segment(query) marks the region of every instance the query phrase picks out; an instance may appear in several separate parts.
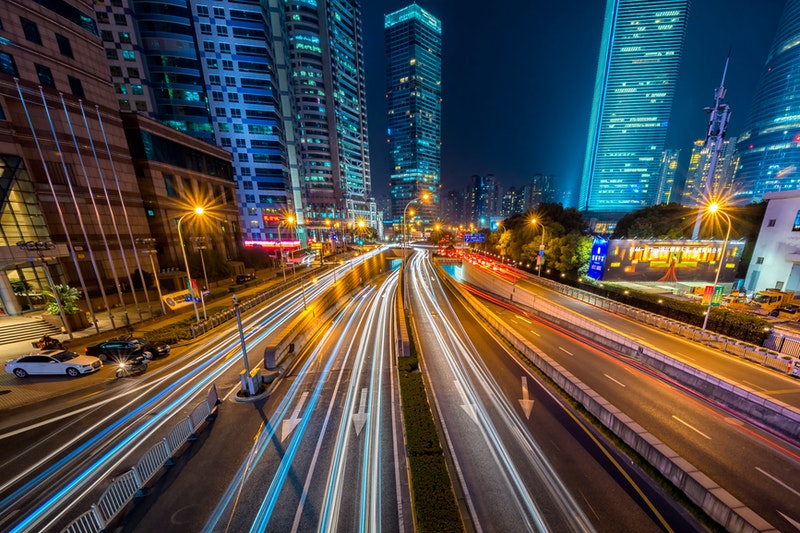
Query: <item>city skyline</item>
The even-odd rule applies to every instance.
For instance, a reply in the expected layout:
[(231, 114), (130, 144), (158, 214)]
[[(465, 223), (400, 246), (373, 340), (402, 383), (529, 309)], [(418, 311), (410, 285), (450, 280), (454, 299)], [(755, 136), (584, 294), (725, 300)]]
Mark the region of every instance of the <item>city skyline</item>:
[[(605, 3), (581, 2), (567, 6), (514, 6), (513, 10), (501, 3), (490, 11), (434, 0), (418, 4), (443, 22), (442, 189), (465, 187), (472, 174), (494, 173), (504, 186), (523, 186), (535, 173), (554, 174), (557, 183), (564, 188), (577, 188), (582, 167)], [(745, 126), (760, 75), (785, 2), (771, 1), (755, 6), (743, 0), (729, 2), (709, 1), (691, 4), (687, 34), (665, 148), (681, 150), (681, 167), (685, 172), (693, 141), (704, 137), (708, 118), (703, 108), (711, 104), (727, 54), (732, 56), (728, 74), (728, 99), (733, 111), (728, 134), (735, 137)], [(385, 102), (375, 87), (382, 86), (383, 60), (382, 15), (406, 6), (408, 2), (390, 1), (382, 5), (363, 5), (373, 187), (376, 198), (388, 192), (388, 151), (386, 147)], [(743, 20), (748, 20), (748, 32), (733, 31)], [(524, 89), (525, 98), (512, 98), (507, 92)], [(479, 29), (504, 27), (501, 36)], [(553, 83), (537, 83), (542, 77)], [(475, 77), (475, 67), (480, 67), (480, 75)]]

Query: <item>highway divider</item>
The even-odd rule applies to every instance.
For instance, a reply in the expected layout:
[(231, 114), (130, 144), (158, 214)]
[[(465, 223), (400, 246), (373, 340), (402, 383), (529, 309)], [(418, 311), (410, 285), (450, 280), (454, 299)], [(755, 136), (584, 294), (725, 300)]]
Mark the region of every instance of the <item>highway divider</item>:
[[(710, 517), (730, 532), (754, 532), (777, 531), (775, 528), (654, 436), (560, 365), (519, 335), (515, 329), (493, 314), (476, 298), (470, 294), (437, 266), (440, 277), (448, 283), (472, 306), (476, 313), (501, 335), (521, 354), (622, 441), (641, 456)], [(536, 305), (535, 313), (540, 314), (547, 312), (547, 319), (566, 326), (572, 330), (576, 330), (576, 322), (584, 321), (588, 323), (577, 326), (581, 333), (594, 338), (601, 338), (600, 329), (592, 324), (590, 331), (586, 328), (591, 322), (532, 295), (524, 296), (518, 287), (509, 285), (501, 296), (519, 303), (524, 299)], [(629, 339), (619, 338), (613, 343), (626, 352), (639, 352), (639, 346), (633, 346)], [(477, 270), (468, 276), (465, 269), (465, 279), (475, 283), (477, 277), (490, 275)]]

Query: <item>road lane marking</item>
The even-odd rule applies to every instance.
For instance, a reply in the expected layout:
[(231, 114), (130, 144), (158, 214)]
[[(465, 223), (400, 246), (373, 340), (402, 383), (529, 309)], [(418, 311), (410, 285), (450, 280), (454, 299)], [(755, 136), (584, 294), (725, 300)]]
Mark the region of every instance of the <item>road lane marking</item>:
[(564, 348), (560, 346), (559, 345), (559, 349), (567, 354), (571, 356), (574, 356), (574, 354)]
[(765, 391), (767, 389), (763, 387), (761, 387), (755, 384), (745, 380), (741, 380), (741, 383), (745, 384), (750, 387), (757, 389), (761, 391)]
[(475, 407), (469, 400), (466, 393), (461, 384), (458, 380), (454, 380), (454, 383), (458, 392), (462, 399), (461, 407), (476, 424), (478, 423)]
[(532, 322), (518, 315), (514, 315), (518, 318), (524, 322), (531, 324)]
[(300, 413), (305, 402), (309, 394), (308, 391), (302, 393), (300, 400), (296, 406), (295, 409), (290, 418), (282, 421), (281, 432), (281, 442), (285, 441), (289, 434), (298, 426), (301, 421)]
[(672, 419), (673, 418), (690, 429), (709, 440), (713, 440), (710, 437), (696, 428), (674, 415), (672, 415)]
[(540, 337), (541, 335), (537, 332), (533, 330), (531, 330), (529, 331), (535, 335)]
[(692, 361), (696, 361), (696, 359), (692, 357), (687, 355), (680, 352), (672, 352), (676, 355), (682, 358), (684, 358)]
[(766, 476), (793, 493), (800, 498), (800, 492), (797, 491), (783, 482), (779, 479), (770, 474), (759, 467), (755, 467), (759, 472)]
[(521, 379), (522, 395), (522, 399), (519, 401), (527, 420), (530, 416), (530, 415), (534, 402), (533, 400), (529, 399), (529, 393), (527, 380), (527, 376), (522, 376)]
[(608, 374), (604, 374), (605, 377), (614, 382), (625, 389), (626, 385), (610, 376)]
[(360, 432), (365, 425), (367, 419), (366, 406), (368, 389), (364, 386), (361, 391), (360, 402), (358, 410), (356, 413), (352, 414), (352, 419), (354, 426), (356, 436), (360, 436)]

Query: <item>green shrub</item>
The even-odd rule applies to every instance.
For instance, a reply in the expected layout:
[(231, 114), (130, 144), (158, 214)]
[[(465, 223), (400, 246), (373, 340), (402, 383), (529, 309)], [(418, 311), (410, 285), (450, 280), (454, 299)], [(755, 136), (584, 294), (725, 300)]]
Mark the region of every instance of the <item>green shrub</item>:
[(412, 474), (416, 520), (416, 532), (460, 532), (464, 530), (459, 511), (455, 503), (451, 485), (443, 456), (441, 455), (410, 457), (409, 462)]

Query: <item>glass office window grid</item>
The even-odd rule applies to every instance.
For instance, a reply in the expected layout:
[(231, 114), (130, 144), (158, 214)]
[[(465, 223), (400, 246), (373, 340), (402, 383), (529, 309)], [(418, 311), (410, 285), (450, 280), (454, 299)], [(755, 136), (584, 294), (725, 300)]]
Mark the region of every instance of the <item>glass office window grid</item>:
[(800, 0), (787, 0), (777, 32), (761, 76), (747, 126), (740, 135), (737, 147), (740, 157), (733, 187), (734, 203), (743, 204), (761, 201), (766, 192), (800, 189), (800, 100), (796, 97), (800, 89)]
[(689, 6), (689, 0), (673, 0), (657, 2), (643, 2), (639, 0), (609, 0), (607, 5), (581, 189), (579, 208), (593, 212), (618, 213), (630, 212), (657, 202), (660, 175), (659, 171), (675, 89), (686, 29)]
[(387, 61), (386, 88), (388, 111), (388, 136), (391, 164), (390, 187), (393, 220), (399, 221), (408, 202), (426, 192), (432, 195), (431, 201), (422, 203), (416, 209), (425, 224), (438, 219), (441, 142), (441, 22), (415, 4), (385, 16), (385, 41)]
[[(217, 95), (208, 102), (218, 145), (232, 152), (232, 162), (236, 178), (239, 207), (246, 239), (265, 239), (274, 229), (266, 229), (262, 214), (279, 214), (290, 204), (287, 195), (287, 163), (285, 142), (273, 74), (274, 50), (261, 4), (257, 2), (216, 2), (212, 5), (198, 1), (192, 3), (197, 36), (203, 43), (199, 52), (203, 68), (206, 93)], [(245, 194), (244, 176), (248, 177), (250, 186), (265, 192), (259, 195)], [(203, 25), (214, 29), (211, 34), (200, 37)], [(223, 27), (228, 31), (222, 33), (216, 30)]]

